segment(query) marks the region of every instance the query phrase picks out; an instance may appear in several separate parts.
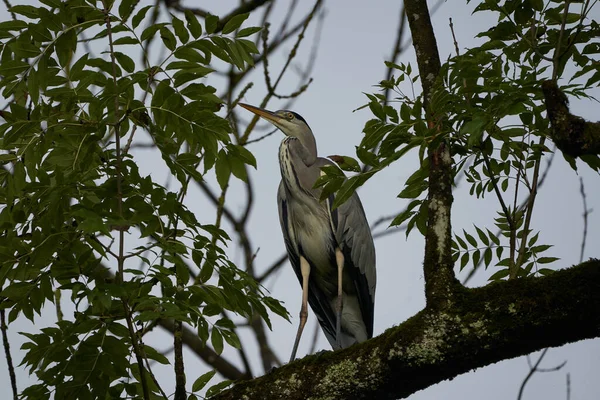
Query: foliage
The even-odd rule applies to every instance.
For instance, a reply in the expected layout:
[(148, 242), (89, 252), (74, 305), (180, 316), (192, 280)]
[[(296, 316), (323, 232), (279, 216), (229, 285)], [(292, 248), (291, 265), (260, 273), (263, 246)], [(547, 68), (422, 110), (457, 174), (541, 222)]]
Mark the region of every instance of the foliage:
[[(190, 179), (199, 180), (215, 169), (220, 186), (227, 186), (231, 175), (246, 180), (245, 165), (257, 166), (251, 152), (232, 142), (230, 122), (217, 114), (223, 103), (207, 81), (214, 57), (240, 70), (252, 65), (256, 47), (247, 37), (260, 30), (253, 27), (238, 29), (249, 14), (235, 16), (217, 33), (217, 17), (207, 16), (204, 26), (188, 11), (183, 20), (172, 15), (169, 22), (151, 23), (152, 6), (137, 9), (135, 1), (102, 4), (93, 0), (41, 0), (41, 6), (16, 5), (10, 10), (22, 19), (0, 23), (0, 88), (9, 105), (0, 115), (0, 161), (5, 166), (0, 171), (0, 256), (0, 307), (8, 311), (10, 322), (22, 314), (32, 321), (63, 292), (75, 303), (74, 317), (60, 320), (56, 325), (26, 336), (24, 362), (41, 382), (24, 390), (23, 396), (33, 398), (104, 398), (107, 387), (111, 397), (140, 396), (147, 391), (160, 395), (161, 390), (150, 372), (148, 359), (165, 364), (171, 361), (143, 342), (143, 334), (152, 329), (158, 319), (174, 319), (195, 326), (199, 336), (220, 354), (225, 344), (240, 347), (231, 319), (218, 317), (225, 309), (250, 318), (256, 312), (269, 324), (268, 310), (286, 316), (280, 303), (266, 296), (260, 286), (227, 258), (224, 249), (230, 238), (216, 225), (202, 224), (183, 203)], [(139, 142), (142, 132), (147, 133), (181, 188), (173, 192), (141, 172), (131, 149)], [(156, 63), (145, 56), (141, 69), (128, 54), (133, 47), (146, 51), (157, 36), (168, 51)], [(204, 375), (195, 382), (194, 389), (199, 391), (212, 376)], [(98, 58), (87, 49), (93, 45), (107, 50)], [(189, 260), (199, 267), (194, 273), (187, 268)]]
[[(474, 12), (495, 13), (498, 17), (498, 23), (477, 36), (483, 39), (482, 44), (466, 51), (451, 58), (442, 67), (443, 73), (430, 100), (431, 117), (427, 119), (422, 109), (422, 96), (415, 96), (414, 84), (419, 77), (414, 76), (410, 65), (386, 63), (397, 70), (398, 77), (378, 83), (381, 90), (392, 89), (397, 95), (391, 104), (400, 103), (398, 108), (391, 106), (382, 93), (368, 94), (368, 107), (375, 117), (365, 124), (363, 140), (357, 150), (358, 157), (369, 169), (344, 182), (335, 180), (330, 170), (320, 184), (327, 190), (340, 188), (339, 203), (374, 174), (406, 154), (413, 148), (419, 147), (419, 167), (407, 180), (399, 198), (412, 199), (408, 206), (392, 221), (391, 226), (407, 223), (406, 235), (416, 226), (424, 235), (427, 221), (427, 201), (424, 193), (428, 186), (428, 164), (426, 152), (445, 140), (450, 146), (454, 163), (455, 183), (464, 175), (472, 195), (480, 199), (491, 193), (499, 200), (500, 212), (494, 223), (496, 232), (475, 226), (473, 234), (454, 235), (453, 256), (463, 269), (471, 260), (474, 269), (483, 262), (488, 267), (495, 259), (496, 272), (489, 278), (494, 280), (537, 273), (546, 274), (552, 271), (537, 265), (550, 263), (558, 259), (540, 255), (551, 246), (537, 243), (539, 233), (532, 237), (531, 220), (542, 161), (553, 155), (546, 142), (549, 130), (540, 83), (547, 79), (562, 79), (567, 82), (561, 88), (568, 94), (582, 98), (590, 98), (588, 91), (599, 84), (600, 77), (594, 57), (600, 50), (600, 25), (589, 16), (595, 3), (590, 1), (575, 2), (567, 10), (563, 1), (532, 1), (510, 0), (499, 2), (486, 0), (478, 3)], [(590, 156), (583, 159), (594, 171), (600, 171), (600, 157)], [(408, 81), (413, 95), (408, 97), (402, 90)], [(565, 155), (572, 167), (576, 168), (575, 160)]]

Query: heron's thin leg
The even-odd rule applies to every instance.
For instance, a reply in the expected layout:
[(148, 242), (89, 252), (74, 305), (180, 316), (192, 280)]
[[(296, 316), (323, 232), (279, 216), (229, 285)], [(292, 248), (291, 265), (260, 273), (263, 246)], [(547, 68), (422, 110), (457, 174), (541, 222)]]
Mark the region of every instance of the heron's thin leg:
[(336, 309), (337, 316), (336, 317), (336, 341), (338, 348), (342, 348), (341, 337), (341, 324), (343, 304), (343, 280), (344, 256), (341, 250), (338, 247), (336, 250), (336, 258), (338, 273), (338, 293)]
[(308, 314), (308, 309), (307, 305), (308, 301), (308, 287), (310, 271), (310, 265), (306, 259), (302, 256), (300, 256), (300, 265), (302, 277), (302, 291), (303, 289), (302, 298), (302, 303), (300, 313), (300, 322), (297, 333), (292, 352), (290, 359), (290, 362), (294, 361), (299, 343), (301, 335), (307, 320)]

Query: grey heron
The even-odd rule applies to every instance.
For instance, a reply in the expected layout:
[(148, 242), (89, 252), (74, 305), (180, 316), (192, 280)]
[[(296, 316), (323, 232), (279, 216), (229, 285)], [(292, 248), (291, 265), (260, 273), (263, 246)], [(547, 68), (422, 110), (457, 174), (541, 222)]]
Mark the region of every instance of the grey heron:
[(333, 196), (323, 202), (319, 201), (321, 190), (313, 187), (321, 172), (323, 166), (335, 164), (327, 159), (318, 157), (315, 137), (305, 120), (297, 113), (287, 110), (271, 111), (240, 103), (242, 107), (263, 118), (281, 130), (285, 136), (279, 148), (279, 161), (282, 180), (279, 186), (277, 199), (281, 227), (289, 259), (302, 287), (302, 302), (299, 325), (290, 360), (294, 360), (302, 332), (308, 316), (307, 301), (317, 317), (323, 331), (334, 351), (371, 338), (373, 333), (374, 301), (376, 282), (375, 251), (372, 237), (362, 204), (356, 192), (338, 209), (332, 209)]

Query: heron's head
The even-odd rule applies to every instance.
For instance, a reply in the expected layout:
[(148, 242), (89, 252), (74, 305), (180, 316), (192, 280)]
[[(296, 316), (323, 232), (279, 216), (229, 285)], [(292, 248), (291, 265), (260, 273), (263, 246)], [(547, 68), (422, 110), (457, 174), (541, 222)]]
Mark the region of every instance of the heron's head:
[(312, 136), (312, 131), (302, 116), (290, 110), (280, 110), (273, 112), (246, 104), (239, 103), (240, 106), (248, 110), (271, 123), (282, 131), (287, 136), (302, 138), (308, 135)]

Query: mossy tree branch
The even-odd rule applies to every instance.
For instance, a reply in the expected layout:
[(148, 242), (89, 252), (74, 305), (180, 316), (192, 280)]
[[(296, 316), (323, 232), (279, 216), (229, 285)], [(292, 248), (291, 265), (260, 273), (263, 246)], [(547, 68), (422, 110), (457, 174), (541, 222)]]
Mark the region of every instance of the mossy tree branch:
[(582, 118), (574, 115), (569, 112), (568, 101), (567, 97), (559, 88), (556, 82), (551, 80), (547, 80), (542, 83), (542, 90), (544, 95), (546, 107), (551, 126), (550, 136), (558, 148), (564, 153), (572, 157), (576, 158), (583, 155), (591, 154), (600, 155), (600, 123), (586, 121)]
[(572, 342), (600, 336), (600, 260), (591, 260), (580, 265), (540, 278), (531, 277), (508, 281), (493, 283), (485, 287), (472, 289), (462, 288), (455, 293), (453, 308), (442, 310), (428, 306), (420, 312), (400, 325), (371, 340), (344, 350), (308, 357), (285, 366), (257, 379), (241, 382), (213, 399), (303, 399), (310, 398), (363, 399), (367, 398), (388, 399), (404, 398), (434, 384), (486, 365), (523, 355), (548, 347), (559, 346)]

